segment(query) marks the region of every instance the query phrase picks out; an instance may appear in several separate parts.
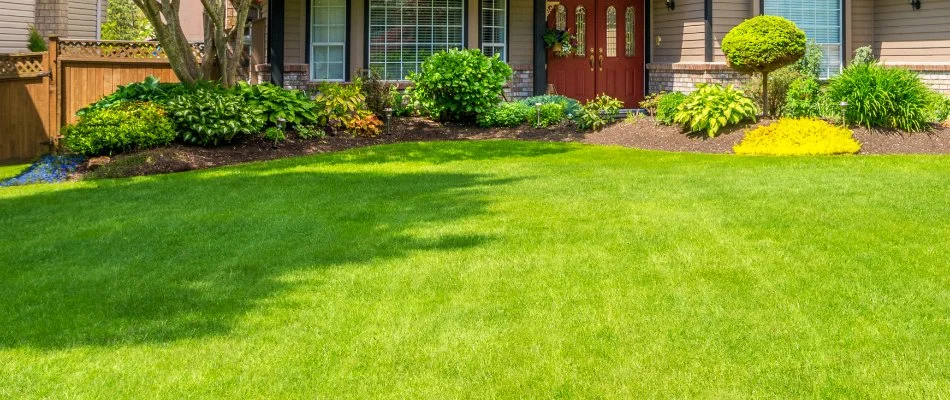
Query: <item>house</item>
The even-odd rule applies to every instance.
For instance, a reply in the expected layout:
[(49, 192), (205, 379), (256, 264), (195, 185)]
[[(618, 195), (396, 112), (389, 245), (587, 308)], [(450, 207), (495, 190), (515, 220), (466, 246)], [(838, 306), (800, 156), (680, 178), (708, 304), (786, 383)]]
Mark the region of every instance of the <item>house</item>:
[(67, 37), (77, 39), (98, 39), (100, 34), (100, 26), (105, 20), (107, 5), (107, 0), (0, 0), (0, 53), (14, 53), (27, 51), (27, 41), (30, 25), (35, 25), (38, 31), (45, 37), (54, 36)]
[[(743, 20), (759, 14), (781, 15), (795, 22), (824, 49), (823, 76), (835, 75), (859, 47), (870, 45), (883, 63), (903, 66), (919, 72), (930, 86), (950, 94), (950, 0), (558, 0), (269, 0), (263, 8), (267, 18), (265, 40), (258, 39), (254, 52), (266, 61), (254, 67), (259, 79), (299, 88), (318, 81), (349, 81), (360, 67), (376, 69), (388, 80), (400, 81), (431, 53), (451, 48), (479, 48), (508, 62), (515, 72), (509, 88), (510, 97), (519, 98), (551, 91), (584, 100), (602, 92), (622, 99), (631, 108), (647, 93), (662, 90), (690, 91), (699, 82), (735, 82), (743, 78), (728, 68), (719, 45), (724, 34)], [(548, 28), (570, 29), (579, 45), (568, 57), (556, 57), (544, 48), (542, 37)]]

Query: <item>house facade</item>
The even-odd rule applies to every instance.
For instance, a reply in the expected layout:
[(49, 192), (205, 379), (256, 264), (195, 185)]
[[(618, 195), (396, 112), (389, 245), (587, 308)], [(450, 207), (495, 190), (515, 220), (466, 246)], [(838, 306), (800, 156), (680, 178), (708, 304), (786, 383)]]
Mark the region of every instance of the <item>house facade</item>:
[[(603, 92), (622, 99), (631, 108), (647, 93), (663, 90), (691, 91), (697, 82), (737, 82), (742, 78), (727, 67), (720, 46), (721, 38), (733, 27), (747, 18), (762, 14), (781, 15), (794, 21), (824, 49), (823, 76), (833, 76), (853, 55), (855, 49), (870, 45), (883, 63), (915, 69), (933, 88), (950, 94), (950, 0), (559, 0), (270, 0), (263, 7), (266, 24), (254, 40), (258, 63), (254, 68), (258, 79), (298, 88), (322, 81), (349, 81), (360, 68), (372, 68), (388, 80), (401, 81), (431, 53), (452, 48), (476, 48), (503, 59), (516, 71), (507, 91), (510, 98), (521, 98), (550, 91), (585, 100)], [(550, 28), (570, 30), (578, 44), (571, 53), (560, 57), (545, 49), (542, 36)]]
[(101, 23), (105, 21), (107, 5), (107, 0), (0, 0), (0, 53), (14, 53), (27, 51), (27, 41), (30, 25), (34, 25), (44, 37), (55, 36), (66, 37), (76, 39), (99, 39)]

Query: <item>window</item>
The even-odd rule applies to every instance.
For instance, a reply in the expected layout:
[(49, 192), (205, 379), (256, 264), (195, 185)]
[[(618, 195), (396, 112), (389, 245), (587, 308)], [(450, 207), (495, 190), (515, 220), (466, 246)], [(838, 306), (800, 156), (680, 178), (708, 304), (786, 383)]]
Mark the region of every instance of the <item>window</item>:
[(577, 6), (575, 14), (576, 34), (575, 36), (577, 43), (576, 55), (580, 56), (585, 56), (586, 38), (586, 9), (582, 6)]
[(311, 0), (311, 36), (310, 78), (314, 80), (329, 81), (345, 81), (346, 41), (346, 0)]
[(368, 66), (376, 71), (386, 80), (404, 80), (409, 73), (418, 71), (419, 65), (429, 56), (435, 52), (464, 47), (464, 0), (369, 0), (369, 41)]
[(566, 7), (563, 5), (558, 5), (556, 11), (555, 28), (563, 31), (567, 29), (567, 20)]
[(795, 22), (806, 34), (809, 41), (815, 40), (823, 51), (824, 58), (822, 64), (821, 78), (826, 79), (840, 72), (842, 64), (842, 21), (841, 0), (818, 0), (806, 2), (798, 0), (765, 0), (764, 14), (781, 16)]
[(616, 11), (615, 7), (611, 6), (607, 8), (606, 15), (606, 57), (616, 57), (617, 53), (617, 34)]
[(635, 11), (633, 7), (627, 7), (625, 13), (625, 56), (630, 57), (635, 57)]
[(507, 60), (506, 46), (507, 38), (507, 0), (482, 0), (481, 25), (481, 30), (482, 52), (490, 56), (499, 55), (502, 60)]

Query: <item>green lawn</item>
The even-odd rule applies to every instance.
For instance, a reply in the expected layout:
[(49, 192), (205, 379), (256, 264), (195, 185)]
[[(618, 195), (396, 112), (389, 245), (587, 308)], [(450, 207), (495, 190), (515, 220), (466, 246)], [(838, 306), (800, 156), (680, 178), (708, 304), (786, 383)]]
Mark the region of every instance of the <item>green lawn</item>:
[(892, 156), (774, 158), (662, 153), (568, 144), (499, 141), (403, 144), (213, 170), (144, 178), (0, 189), (0, 398), (240, 398), (539, 398), (748, 397), (947, 398), (950, 389), (950, 157)]
[(29, 164), (14, 164), (12, 165), (0, 165), (0, 181), (15, 177), (21, 172), (29, 166)]

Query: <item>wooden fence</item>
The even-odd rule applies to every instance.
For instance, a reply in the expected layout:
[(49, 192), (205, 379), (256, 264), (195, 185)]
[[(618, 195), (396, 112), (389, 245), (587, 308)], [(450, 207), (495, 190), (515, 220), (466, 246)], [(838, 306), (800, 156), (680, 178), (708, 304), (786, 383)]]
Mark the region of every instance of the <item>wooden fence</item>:
[[(61, 39), (54, 37), (50, 40), (49, 52), (0, 55), (0, 161), (29, 159), (48, 151), (57, 139), (62, 126), (76, 121), (76, 111), (115, 91), (118, 86), (141, 81), (153, 75), (163, 82), (178, 82), (158, 42), (93, 41)], [(195, 56), (199, 58), (203, 49), (196, 44), (193, 49)]]

